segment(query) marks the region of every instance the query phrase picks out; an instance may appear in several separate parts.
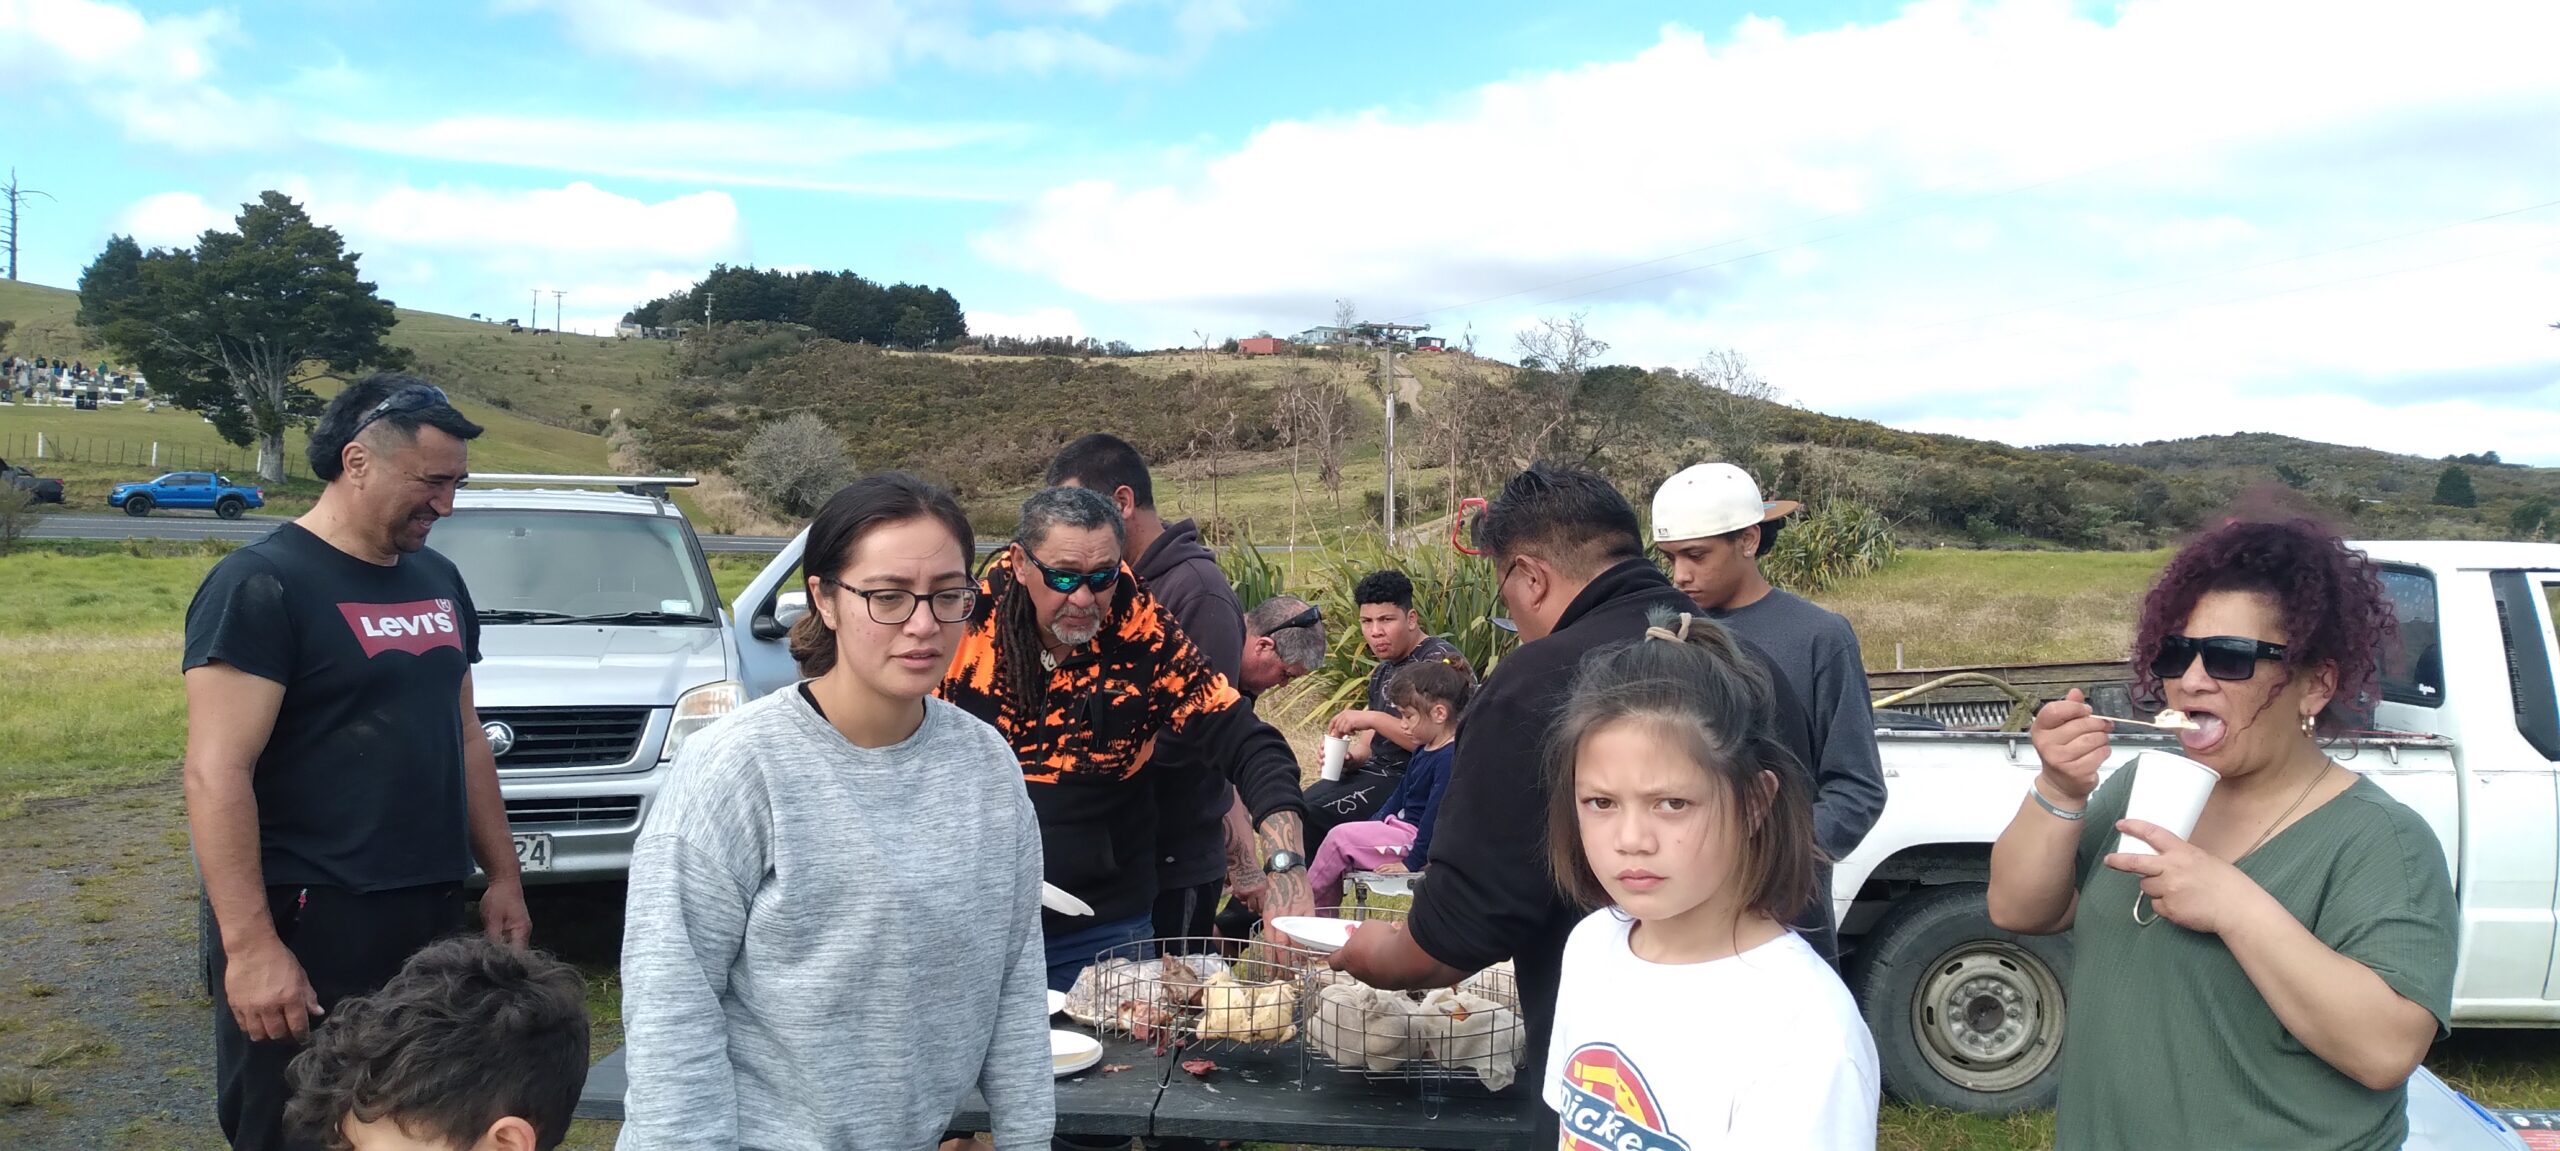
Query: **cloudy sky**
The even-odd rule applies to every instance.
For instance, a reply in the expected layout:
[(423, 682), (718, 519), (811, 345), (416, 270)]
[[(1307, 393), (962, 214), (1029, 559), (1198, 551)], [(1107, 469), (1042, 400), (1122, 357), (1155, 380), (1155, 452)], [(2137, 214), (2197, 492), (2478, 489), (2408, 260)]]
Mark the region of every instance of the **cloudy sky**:
[(29, 209), (24, 275), (68, 287), (110, 233), (183, 244), (264, 188), (285, 188), (347, 234), (387, 296), (408, 307), (520, 317), (536, 289), (564, 291), (568, 327), (592, 329), (719, 262), (838, 269), (950, 287), (979, 331), (1094, 336), (1153, 347), (1330, 321), (1337, 298), (1508, 358), (1516, 331), (1538, 318), (1582, 311), (1619, 361), (1682, 366), (1719, 347), (1740, 350), (1795, 403), (1903, 426), (2042, 444), (2262, 430), (2432, 454), (2478, 451), (2560, 465), (2560, 3), (2532, 0), (2391, 4), (2185, 0), (1867, 3), (1339, 4), (1253, 0), (488, 0), (289, 0), (232, 7), (0, 0), (0, 160), (58, 199)]

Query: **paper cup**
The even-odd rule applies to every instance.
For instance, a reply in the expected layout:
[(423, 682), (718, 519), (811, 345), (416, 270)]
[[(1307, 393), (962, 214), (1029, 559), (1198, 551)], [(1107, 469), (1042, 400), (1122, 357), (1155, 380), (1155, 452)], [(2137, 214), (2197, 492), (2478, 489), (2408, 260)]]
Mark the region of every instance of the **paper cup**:
[[(2209, 767), (2182, 756), (2161, 752), (2147, 752), (2139, 756), (2133, 766), (2135, 774), (2124, 818), (2147, 821), (2183, 838), (2190, 836), (2220, 775)], [(2121, 853), (2157, 854), (2151, 846), (2134, 836), (2120, 834), (2116, 850)]]
[(1323, 744), (1323, 760), (1321, 778), (1325, 781), (1338, 781), (1342, 779), (1350, 741), (1344, 737), (1327, 736)]

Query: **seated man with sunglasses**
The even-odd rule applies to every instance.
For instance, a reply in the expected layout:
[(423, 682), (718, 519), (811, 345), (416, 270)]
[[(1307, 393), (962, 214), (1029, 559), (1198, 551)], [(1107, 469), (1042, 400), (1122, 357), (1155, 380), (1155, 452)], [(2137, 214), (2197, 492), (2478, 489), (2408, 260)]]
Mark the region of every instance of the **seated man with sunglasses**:
[(2320, 742), (2360, 728), (2393, 617), (2373, 564), (2327, 532), (2299, 522), (2226, 524), (2194, 539), (2169, 563), (2143, 603), (2134, 649), (2139, 688), (2190, 717), (2180, 751), (2220, 776), (2190, 834), (2124, 817), (2144, 759), (2099, 783), (2113, 725), (2074, 693), (2039, 710), (2031, 736), (2043, 768), (1993, 850), (1987, 908), (1995, 925), (2027, 934), (2073, 932), (2075, 959), (2057, 1113), (2057, 1145), (2093, 1149), (2172, 1146), (2400, 1148), (2407, 1135), (2405, 1082), (2449, 1024), (2458, 910), (2440, 843), (2423, 819), (2367, 779), (2333, 761)]
[(1266, 907), (1275, 915), (1306, 914), (1312, 905), (1305, 879), (1304, 808), (1296, 760), (1284, 737), (1258, 718), (1235, 685), (1210, 667), (1159, 603), (1139, 587), (1124, 565), (1125, 537), (1117, 509), (1099, 492), (1057, 486), (1027, 499), (1013, 545), (991, 563), (981, 585), (980, 605), (941, 688), (942, 696), (996, 727), (1017, 752), (1043, 832), (1046, 880), (1093, 907), (1092, 918), (1043, 914), (1051, 987), (1064, 991), (1098, 952), (1151, 937), (1157, 882), (1153, 793), (1139, 775), (1168, 741), (1184, 741), (1186, 753), (1167, 760), (1216, 768), (1234, 784), (1256, 821), (1267, 875)]

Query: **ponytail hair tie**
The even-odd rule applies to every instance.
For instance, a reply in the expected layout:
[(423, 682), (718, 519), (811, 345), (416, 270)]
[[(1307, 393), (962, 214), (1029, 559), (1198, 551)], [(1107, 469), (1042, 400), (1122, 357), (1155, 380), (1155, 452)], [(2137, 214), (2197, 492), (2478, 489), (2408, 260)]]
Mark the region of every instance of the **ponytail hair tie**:
[(1659, 640), (1681, 644), (1687, 644), (1692, 624), (1696, 617), (1691, 613), (1683, 612), (1678, 617), (1677, 630), (1659, 625), (1649, 627), (1646, 632), (1646, 638), (1650, 640)]

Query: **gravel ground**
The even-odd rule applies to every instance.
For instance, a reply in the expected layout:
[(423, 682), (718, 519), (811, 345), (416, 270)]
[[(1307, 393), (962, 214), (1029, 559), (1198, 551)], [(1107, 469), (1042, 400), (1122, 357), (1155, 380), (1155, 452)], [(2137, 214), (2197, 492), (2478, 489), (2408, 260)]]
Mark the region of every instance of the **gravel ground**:
[(140, 1150), (222, 1147), (213, 1117), (210, 1036), (195, 927), (197, 897), (177, 786), (168, 783), (76, 800), (31, 802), (25, 815), (0, 823), (0, 1013), (0, 1146), (16, 1148), (114, 1148)]
[[(198, 896), (178, 786), (169, 782), (81, 799), (30, 802), (21, 817), (0, 820), (0, 1065), (0, 1149), (113, 1149), (117, 1151), (220, 1151), (224, 1146), (215, 1122), (208, 996), (204, 994), (195, 923)], [(619, 939), (619, 887), (591, 890), (536, 889), (531, 899), (539, 943), (580, 964), (589, 974), (597, 1056), (620, 1044), (617, 985), (611, 978)], [(566, 1146), (573, 1151), (610, 1148), (616, 1124), (580, 1123)]]

